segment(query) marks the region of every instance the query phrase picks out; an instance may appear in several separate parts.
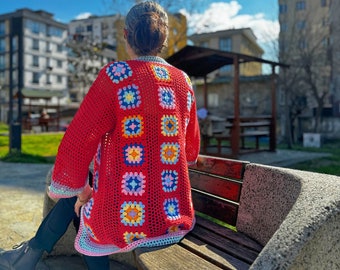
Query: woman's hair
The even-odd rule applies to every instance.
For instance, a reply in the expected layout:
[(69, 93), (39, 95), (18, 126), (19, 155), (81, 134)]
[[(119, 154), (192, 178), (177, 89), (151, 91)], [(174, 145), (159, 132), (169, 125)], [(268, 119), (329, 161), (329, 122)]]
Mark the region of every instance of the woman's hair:
[(162, 7), (158, 4), (151, 1), (147, 1), (134, 5), (128, 13), (126, 17), (125, 24), (125, 32), (126, 38), (128, 43), (135, 53), (139, 56), (150, 55), (160, 53), (163, 47), (166, 46), (168, 34), (168, 18), (167, 14)]

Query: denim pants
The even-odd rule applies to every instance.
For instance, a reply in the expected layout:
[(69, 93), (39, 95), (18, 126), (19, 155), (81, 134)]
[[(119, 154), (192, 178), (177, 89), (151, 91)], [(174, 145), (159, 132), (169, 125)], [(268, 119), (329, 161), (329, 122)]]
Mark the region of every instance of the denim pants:
[[(74, 211), (74, 206), (77, 199), (76, 197), (60, 199), (59, 200), (44, 219), (38, 229), (34, 238), (30, 240), (30, 246), (34, 249), (41, 249), (46, 251), (50, 253), (57, 242), (65, 233), (71, 221), (73, 221), (77, 231), (79, 224), (79, 219)], [(89, 270), (98, 270), (96, 269), (108, 270), (110, 269), (108, 256), (98, 256), (100, 257), (82, 255)]]

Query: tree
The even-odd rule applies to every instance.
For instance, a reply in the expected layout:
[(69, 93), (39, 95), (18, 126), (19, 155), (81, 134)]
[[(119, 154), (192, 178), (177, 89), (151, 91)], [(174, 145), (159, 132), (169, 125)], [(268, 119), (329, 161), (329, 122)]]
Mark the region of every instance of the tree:
[[(280, 87), (284, 90), (286, 97), (285, 110), (288, 146), (291, 143), (295, 133), (294, 126), (298, 117), (304, 114), (315, 120), (311, 131), (316, 132), (321, 132), (322, 112), (327, 103), (330, 96), (329, 88), (330, 84), (330, 74), (331, 68), (329, 54), (330, 49), (329, 44), (329, 27), (326, 18), (327, 14), (318, 6), (316, 6), (316, 2), (309, 2), (308, 10), (304, 5), (299, 9), (295, 2), (288, 6), (289, 14), (280, 14), (281, 29), (279, 41), (280, 46), (279, 57), (280, 61), (290, 65), (290, 71), (280, 72)], [(315, 113), (311, 110), (314, 109)]]
[(114, 54), (113, 50), (116, 49), (108, 44), (104, 43), (96, 43), (79, 35), (75, 37), (68, 40), (67, 45), (69, 49), (69, 88), (72, 95), (72, 88), (76, 90), (73, 93), (76, 96), (72, 98), (77, 101), (81, 101), (87, 93), (88, 89), (98, 74), (98, 73), (103, 66)]

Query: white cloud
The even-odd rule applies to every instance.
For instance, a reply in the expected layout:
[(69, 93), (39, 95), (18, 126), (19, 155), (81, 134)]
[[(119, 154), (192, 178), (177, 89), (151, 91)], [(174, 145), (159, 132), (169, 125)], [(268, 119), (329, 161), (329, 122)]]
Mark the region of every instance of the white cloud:
[(252, 29), (260, 44), (276, 41), (279, 33), (279, 22), (266, 19), (264, 13), (252, 14), (238, 14), (243, 7), (236, 1), (232, 1), (228, 3), (215, 2), (210, 4), (208, 8), (202, 13), (189, 14), (185, 9), (180, 11), (187, 16), (189, 27), (189, 34), (198, 33), (219, 31), (220, 30), (244, 28), (250, 27)]
[(90, 17), (91, 15), (92, 17), (92, 14), (88, 12), (84, 12), (86, 13), (82, 13), (76, 16), (75, 19), (77, 20), (86, 19)]

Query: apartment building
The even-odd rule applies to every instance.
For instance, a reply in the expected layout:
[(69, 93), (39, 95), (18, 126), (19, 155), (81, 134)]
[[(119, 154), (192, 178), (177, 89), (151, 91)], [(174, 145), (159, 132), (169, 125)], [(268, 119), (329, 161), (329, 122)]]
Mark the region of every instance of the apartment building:
[(109, 15), (105, 16), (91, 16), (85, 19), (73, 20), (68, 24), (68, 33), (69, 61), (70, 70), (69, 71), (69, 92), (71, 101), (77, 103), (81, 102), (101, 68), (107, 63), (113, 60), (117, 60), (117, 21), (120, 17), (120, 15)]
[[(188, 38), (197, 46), (211, 48), (254, 56), (261, 58), (264, 53), (263, 49), (258, 45), (256, 37), (253, 32), (251, 28), (242, 28), (238, 29), (231, 29), (220, 31), (197, 34), (192, 35)], [(240, 76), (254, 76), (262, 74), (262, 67), (261, 63), (253, 62), (248, 63), (240, 65)], [(225, 66), (218, 71), (213, 73), (212, 76), (214, 77), (233, 76), (233, 66)]]
[(13, 103), (13, 121), (23, 113), (27, 110), (26, 105), (32, 110), (40, 110), (45, 104), (54, 105), (66, 102), (67, 86), (67, 51), (65, 46), (65, 42), (67, 37), (67, 25), (59, 22), (53, 18), (53, 14), (40, 10), (35, 11), (28, 9), (19, 9), (14, 12), (0, 15), (0, 111), (0, 121), (8, 122), (9, 118), (10, 103), (11, 97), (17, 96)]
[[(239, 66), (240, 78), (240, 111), (241, 115), (260, 115), (271, 114), (271, 75), (264, 75), (262, 63), (258, 62), (249, 62), (243, 63)], [(190, 35), (189, 40), (196, 46), (204, 47), (237, 53), (254, 56), (261, 58), (264, 52), (257, 42), (257, 39), (251, 28), (242, 28), (238, 29), (230, 29), (214, 32)], [(208, 83), (208, 97), (207, 108), (210, 113), (222, 117), (226, 115), (233, 115), (234, 103), (233, 83), (234, 69), (233, 65), (229, 65), (209, 74), (207, 79)], [(196, 95), (198, 107), (203, 107), (203, 83), (199, 80), (195, 80)]]
[[(290, 114), (298, 114), (299, 121), (298, 128), (301, 132), (316, 131), (325, 133), (334, 132), (329, 130), (328, 126), (334, 126), (334, 117), (340, 116), (340, 85), (339, 68), (340, 52), (339, 41), (340, 33), (339, 22), (340, 6), (339, 1), (331, 0), (279, 0), (279, 21), (280, 25), (279, 46), (279, 55), (280, 61), (291, 65), (285, 79), (281, 73), (280, 75), (281, 81), (284, 81), (281, 96), (282, 98), (280, 102), (282, 106), (289, 106)], [(296, 136), (301, 137), (301, 133)], [(292, 102), (296, 100), (299, 102)]]

